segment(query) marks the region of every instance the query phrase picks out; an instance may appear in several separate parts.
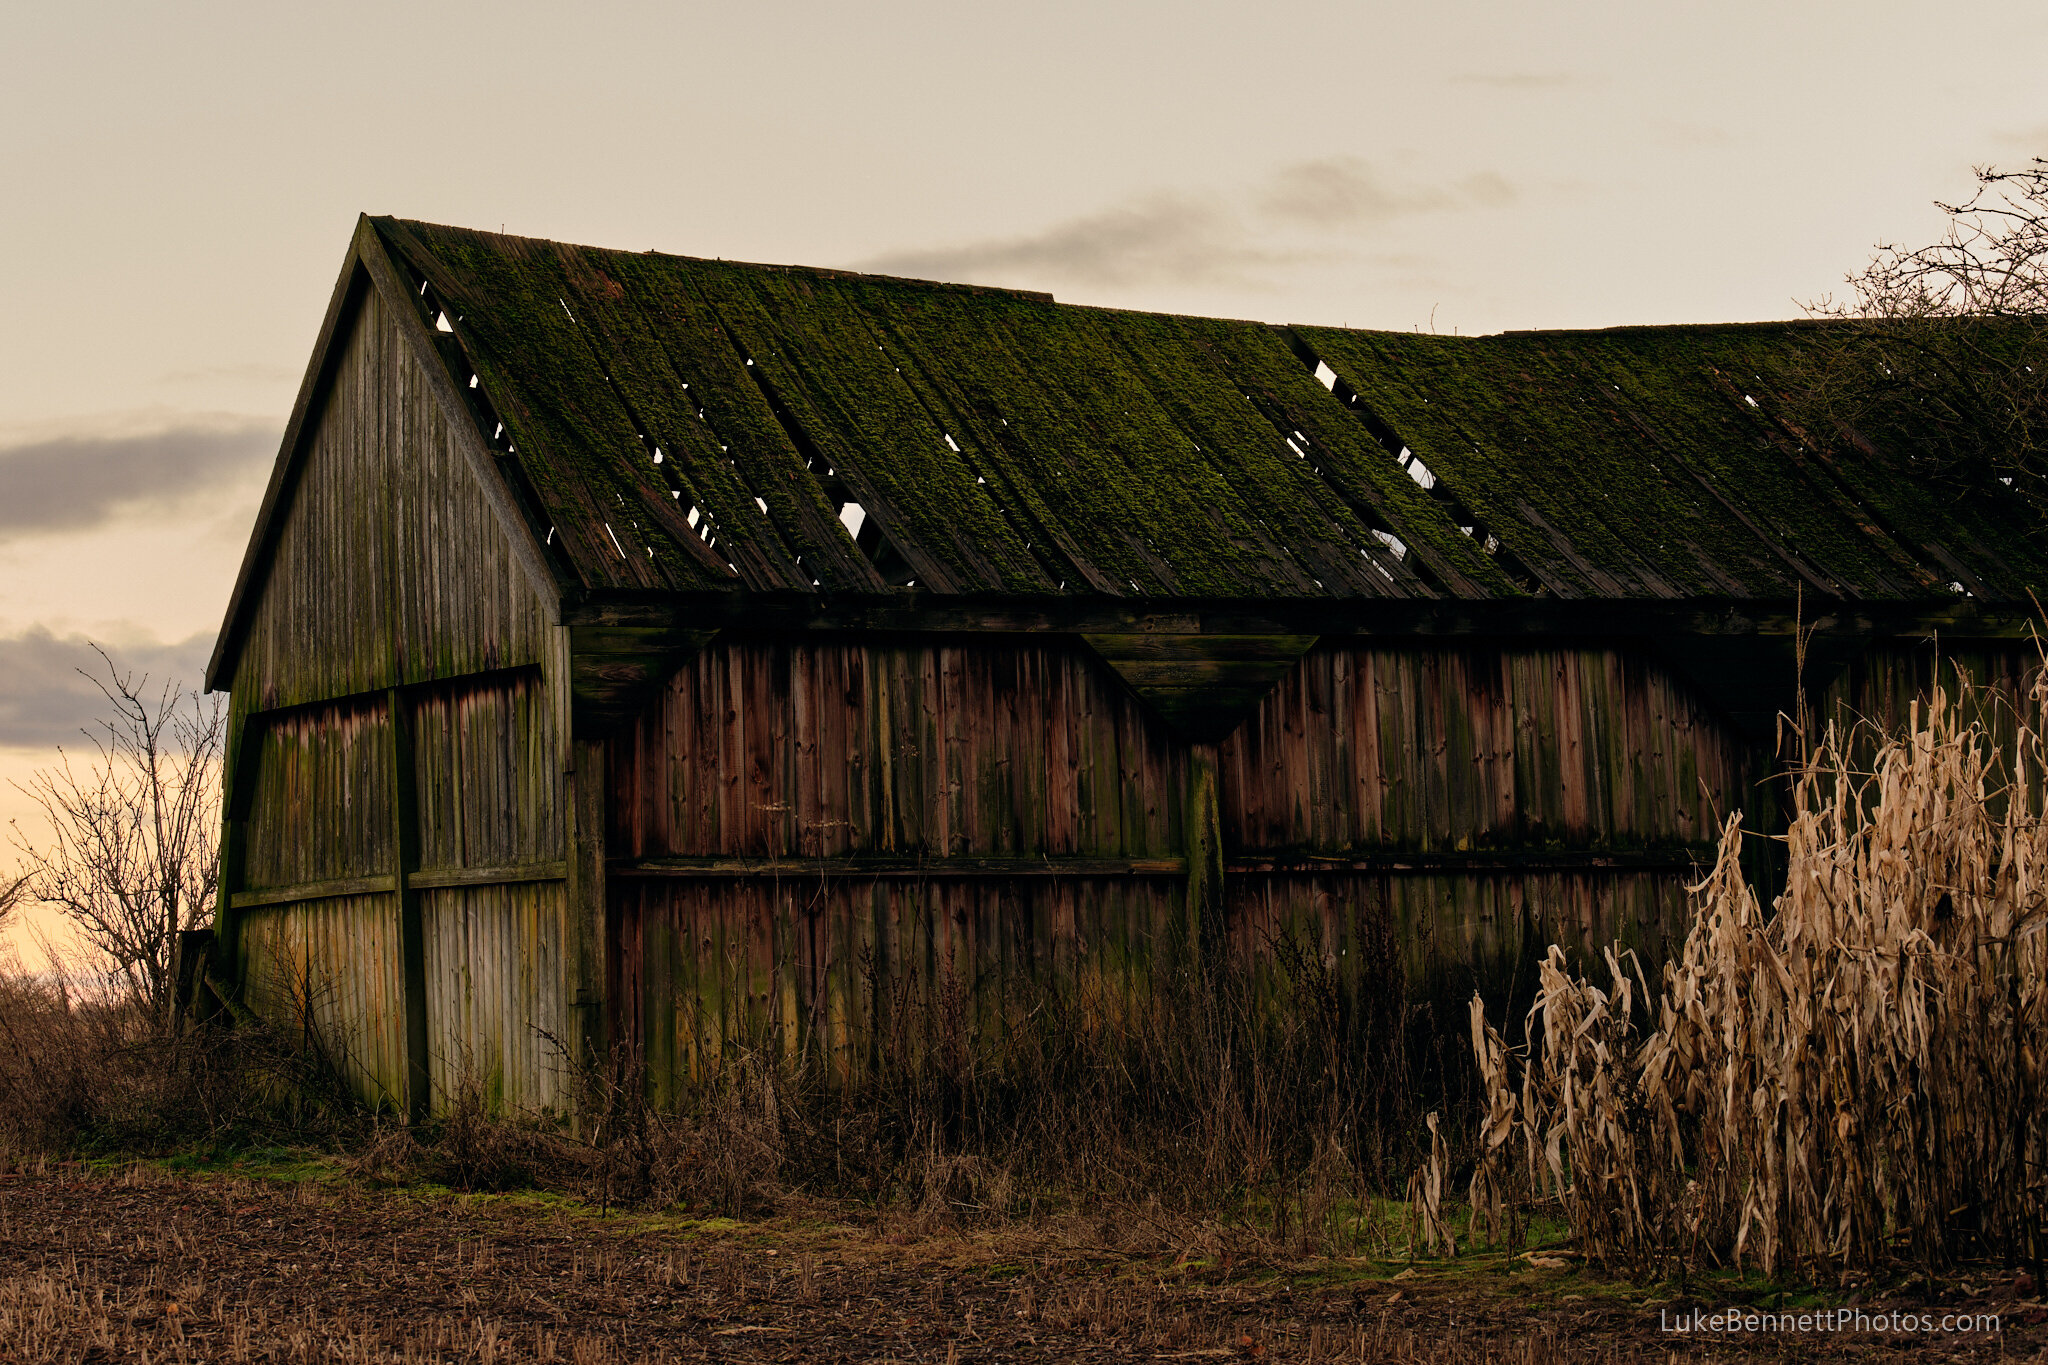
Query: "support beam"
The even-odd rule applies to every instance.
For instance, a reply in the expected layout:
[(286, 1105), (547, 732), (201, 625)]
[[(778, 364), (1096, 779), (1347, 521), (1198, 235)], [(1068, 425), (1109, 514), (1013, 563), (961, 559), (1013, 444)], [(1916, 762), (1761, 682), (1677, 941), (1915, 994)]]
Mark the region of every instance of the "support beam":
[(420, 892), (410, 879), (419, 867), (420, 843), (412, 711), (401, 688), (387, 690), (392, 780), (393, 856), (392, 878), (399, 926), (406, 1051), (406, 1109), (409, 1121), (422, 1122), (431, 1112), (431, 1079), (424, 932)]
[(1220, 814), (1217, 746), (1213, 744), (1195, 744), (1189, 748), (1186, 796), (1183, 812), (1187, 875), (1184, 899), (1184, 921), (1189, 964), (1198, 970), (1219, 959), (1213, 950), (1224, 930), (1225, 884)]
[(615, 967), (608, 949), (611, 939), (607, 903), (605, 753), (602, 740), (578, 739), (566, 741), (570, 765), (567, 777), (569, 840), (566, 885), (568, 991), (574, 1030), (575, 1066), (597, 1065), (607, 1056), (610, 1043), (608, 1008), (610, 976)]

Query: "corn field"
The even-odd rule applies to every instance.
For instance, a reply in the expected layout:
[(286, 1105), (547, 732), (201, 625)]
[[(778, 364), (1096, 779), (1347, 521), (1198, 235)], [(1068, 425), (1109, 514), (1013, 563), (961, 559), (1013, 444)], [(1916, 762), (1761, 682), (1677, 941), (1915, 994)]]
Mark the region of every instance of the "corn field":
[(1831, 725), (1793, 771), (1785, 890), (1766, 911), (1742, 873), (1740, 816), (1726, 821), (1714, 870), (1691, 891), (1693, 917), (1686, 942), (1653, 991), (1633, 953), (1608, 951), (1604, 986), (1574, 974), (1561, 948), (1550, 948), (1521, 1046), (1510, 1047), (1474, 998), (1471, 1026), (1486, 1102), (1470, 1194), (1475, 1232), (1511, 1239), (1525, 1210), (1555, 1204), (1587, 1256), (1644, 1273), (1675, 1262), (1818, 1276), (1905, 1262), (1933, 1269), (1968, 1254), (2041, 1264), (2048, 1199), (2048, 1119), (2042, 1114), (2048, 898), (2048, 824), (2041, 809), (2048, 763), (2048, 691), (2040, 686), (2017, 707), (1962, 683), (1954, 697), (1938, 687), (1895, 737)]

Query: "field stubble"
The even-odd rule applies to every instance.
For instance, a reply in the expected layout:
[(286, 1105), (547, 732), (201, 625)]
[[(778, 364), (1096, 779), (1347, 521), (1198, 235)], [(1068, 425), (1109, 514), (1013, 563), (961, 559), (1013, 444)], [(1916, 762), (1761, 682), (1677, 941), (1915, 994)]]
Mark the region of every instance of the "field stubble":
[[(341, 1177), (286, 1180), (41, 1163), (0, 1178), (0, 1358), (23, 1362), (117, 1361), (608, 1362), (716, 1359), (774, 1361), (1241, 1360), (1426, 1362), (1862, 1358), (1894, 1355), (1900, 1341), (1866, 1334), (1674, 1341), (1658, 1318), (1699, 1300), (1597, 1278), (1557, 1257), (1478, 1256), (1447, 1264), (1284, 1259), (1270, 1245), (1217, 1230), (1092, 1215), (939, 1226), (921, 1217), (822, 1204), (756, 1223), (597, 1213), (587, 1206), (536, 1195), (461, 1195), (427, 1187), (381, 1187)], [(1914, 1299), (2003, 1314), (2004, 1333), (1916, 1337), (1922, 1359), (2048, 1359), (2048, 1308), (2016, 1299), (2013, 1283), (1982, 1279)], [(1768, 1301), (1764, 1285), (1719, 1287), (1720, 1303)]]

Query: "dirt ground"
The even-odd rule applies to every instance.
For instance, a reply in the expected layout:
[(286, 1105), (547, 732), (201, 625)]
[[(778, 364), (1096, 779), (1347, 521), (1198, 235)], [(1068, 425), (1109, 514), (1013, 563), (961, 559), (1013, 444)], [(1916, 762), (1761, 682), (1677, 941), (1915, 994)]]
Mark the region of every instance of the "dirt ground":
[(544, 1196), (474, 1196), (319, 1179), (53, 1167), (0, 1176), (0, 1358), (10, 1362), (194, 1361), (605, 1362), (684, 1360), (901, 1362), (1199, 1360), (1482, 1362), (1793, 1359), (2048, 1360), (2048, 1309), (2006, 1271), (1961, 1275), (1932, 1299), (1871, 1295), (1863, 1312), (1998, 1313), (2000, 1331), (1669, 1332), (1681, 1313), (1774, 1303), (1758, 1285), (1639, 1290), (1554, 1258), (1466, 1257), (1451, 1265), (1211, 1260), (1090, 1244), (1101, 1229), (1082, 1219), (959, 1229), (831, 1209), (751, 1223), (615, 1214)]

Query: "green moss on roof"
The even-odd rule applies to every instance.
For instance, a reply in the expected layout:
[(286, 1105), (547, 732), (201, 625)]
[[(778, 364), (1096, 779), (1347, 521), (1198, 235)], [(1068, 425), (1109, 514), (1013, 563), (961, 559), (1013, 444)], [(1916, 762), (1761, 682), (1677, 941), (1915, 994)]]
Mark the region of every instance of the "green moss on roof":
[[(1802, 333), (1797, 326), (1644, 329), (1459, 338), (1266, 325), (1057, 305), (1045, 295), (586, 248), (377, 219), (389, 246), (459, 314), (458, 336), (517, 445), (517, 462), (589, 587), (883, 592), (885, 583), (841, 525), (825, 471), (863, 505), (925, 589), (948, 593), (1232, 599), (1515, 596), (1525, 570), (1535, 590), (1562, 597), (1785, 598), (1801, 591), (1874, 601), (1945, 596), (1955, 575), (2011, 601), (2048, 575), (2016, 501), (1984, 487), (1929, 490), (1875, 432), (1869, 449), (1812, 446), (1777, 416), (1776, 383)], [(1442, 482), (1427, 493), (1400, 468), (1385, 445), (1408, 446)], [(1342, 381), (1334, 394), (1309, 373), (1318, 358)], [(716, 529), (715, 551), (690, 524), (690, 507)]]

